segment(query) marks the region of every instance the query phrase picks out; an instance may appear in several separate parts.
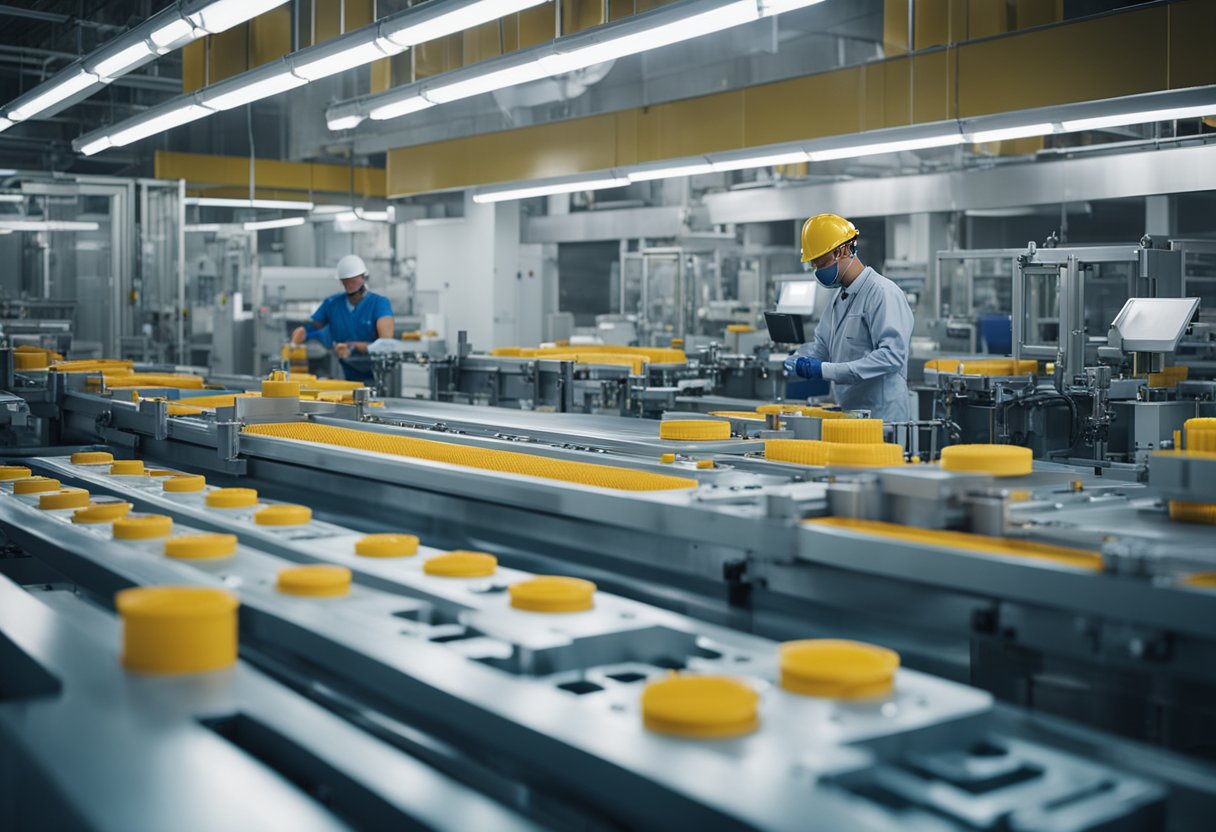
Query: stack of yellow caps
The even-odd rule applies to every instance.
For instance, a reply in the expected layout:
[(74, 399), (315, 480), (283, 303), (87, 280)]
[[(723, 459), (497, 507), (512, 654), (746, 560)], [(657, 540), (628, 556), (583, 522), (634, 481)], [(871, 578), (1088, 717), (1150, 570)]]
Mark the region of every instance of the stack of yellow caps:
[(725, 440), (730, 438), (730, 422), (706, 419), (701, 420), (665, 420), (660, 422), (659, 435), (662, 440), (700, 441)]
[(765, 458), (771, 460), (813, 466), (822, 466), (828, 464), (829, 452), (829, 443), (817, 440), (776, 439), (765, 441)]
[[(839, 442), (829, 442), (827, 465), (845, 467), (885, 467), (905, 464), (902, 446), (892, 443), (855, 444)], [(836, 424), (836, 422), (828, 423), (823, 424)]]
[(881, 419), (834, 419), (829, 421), (825, 421), (822, 426), (822, 439), (827, 442), (835, 442), (853, 444), (874, 444), (883, 442), (883, 423)]

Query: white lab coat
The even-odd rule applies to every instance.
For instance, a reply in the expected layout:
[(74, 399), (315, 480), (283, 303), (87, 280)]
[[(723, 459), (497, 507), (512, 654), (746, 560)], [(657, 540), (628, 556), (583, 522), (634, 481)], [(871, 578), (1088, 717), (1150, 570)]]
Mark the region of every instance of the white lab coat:
[(907, 377), (908, 352), (914, 319), (905, 295), (899, 286), (867, 266), (847, 289), (838, 289), (817, 325), (814, 340), (799, 347), (795, 354), (815, 357), (823, 362), (823, 377), (832, 383), (835, 400), (845, 410), (869, 410), (873, 417), (889, 422), (909, 421), (911, 417)]

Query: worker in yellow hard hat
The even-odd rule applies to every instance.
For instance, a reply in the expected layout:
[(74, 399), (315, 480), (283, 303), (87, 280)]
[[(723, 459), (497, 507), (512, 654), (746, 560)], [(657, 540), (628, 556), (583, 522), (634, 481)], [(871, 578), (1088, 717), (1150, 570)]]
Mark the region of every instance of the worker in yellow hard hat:
[(810, 379), (822, 378), (832, 382), (836, 401), (846, 410), (868, 410), (872, 416), (891, 423), (911, 420), (911, 406), (907, 382), (908, 348), (915, 319), (902, 289), (873, 269), (864, 265), (857, 257), (858, 230), (849, 220), (834, 214), (820, 214), (807, 219), (802, 228), (801, 255), (804, 268), (813, 269), (816, 280), (827, 288), (837, 289), (819, 321), (813, 341), (800, 346), (784, 363), (787, 373)]

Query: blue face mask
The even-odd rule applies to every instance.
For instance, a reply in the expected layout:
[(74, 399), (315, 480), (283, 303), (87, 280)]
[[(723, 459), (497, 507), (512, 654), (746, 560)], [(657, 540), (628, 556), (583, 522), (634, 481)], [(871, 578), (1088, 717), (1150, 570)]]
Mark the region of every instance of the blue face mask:
[(826, 288), (836, 288), (841, 284), (839, 272), (839, 260), (830, 265), (820, 269), (816, 269), (814, 273), (816, 280)]

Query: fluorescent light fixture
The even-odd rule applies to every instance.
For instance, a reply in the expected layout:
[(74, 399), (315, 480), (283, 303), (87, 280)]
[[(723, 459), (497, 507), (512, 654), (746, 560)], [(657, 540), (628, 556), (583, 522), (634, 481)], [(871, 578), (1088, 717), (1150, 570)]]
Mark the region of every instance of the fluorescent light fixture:
[(79, 69), (76, 74), (50, 86), (47, 90), (29, 101), (7, 112), (7, 117), (14, 122), (25, 120), (42, 112), (98, 82), (98, 78), (94, 75)]
[(139, 41), (96, 63), (92, 68), (94, 72), (104, 80), (108, 80), (123, 74), (131, 69), (142, 60), (155, 54), (151, 48), (143, 41)]
[(792, 164), (809, 161), (809, 155), (804, 151), (790, 151), (788, 152), (723, 160), (711, 160), (711, 169), (718, 172)]
[(0, 203), (22, 203), (25, 199), (25, 195), (20, 193), (4, 193), (0, 195)]
[(98, 222), (78, 221), (38, 220), (0, 220), (0, 229), (7, 229), (11, 231), (95, 231), (100, 229)]
[(324, 215), (347, 212), (352, 210), (350, 206), (336, 205), (317, 205), (312, 209), (312, 213), (319, 215)]
[(787, 12), (810, 6), (823, 2), (823, 0), (760, 0), (760, 12), (761, 16), (766, 17), (778, 15)]
[(288, 0), (217, 0), (189, 17), (196, 26), (212, 34), (219, 33), (260, 15), (283, 4)]
[(0, 116), (0, 132), (12, 126), (13, 122), (6, 118)]
[(963, 144), (964, 138), (958, 131), (928, 137), (863, 144), (854, 146), (810, 151), (810, 160), (815, 162), (901, 152)]
[(628, 179), (632, 182), (649, 181), (653, 180), (696, 175), (713, 172), (714, 166), (707, 162), (696, 162), (627, 172)]
[(338, 131), (355, 128), (362, 123), (365, 117), (356, 114), (327, 121), (327, 128), (332, 131)]
[(0, 176), (10, 176), (16, 174), (18, 170), (11, 168), (0, 168)]
[(419, 95), (398, 101), (373, 109), (369, 113), (369, 117), (374, 120), (385, 120), (420, 111), (434, 106), (435, 102), (426, 99)]
[(1111, 127), (1195, 118), (1216, 114), (1216, 102), (1204, 105), (1152, 110), (1097, 117), (1062, 121), (1063, 132), (1104, 129)]
[[(340, 51), (311, 60), (293, 64), (293, 70), (295, 74), (309, 81), (315, 80), (342, 72), (400, 52), (403, 48), (380, 38), (379, 40), (355, 44)], [(385, 51), (377, 44), (382, 40), (394, 51)]]
[(86, 156), (90, 156), (113, 146), (109, 136), (107, 135), (98, 138), (81, 146), (78, 151)]
[(621, 187), (629, 184), (629, 179), (625, 177), (601, 177), (593, 179), (588, 179), (479, 192), (474, 194), (473, 201), (477, 203), (488, 203), (529, 198), (539, 196)]
[(462, 4), (447, 3), (433, 7), (440, 13), (411, 22), (407, 19), (396, 25), (388, 24), (383, 29), (383, 35), (399, 46), (405, 48), (469, 29), (511, 14), (549, 2), (549, 0), (479, 0), (475, 2)]
[(193, 121), (211, 113), (210, 109), (194, 103), (183, 103), (181, 106), (113, 133), (109, 137), (112, 146), (123, 146), (147, 137)]
[(179, 18), (163, 25), (152, 31), (149, 37), (155, 46), (159, 49), (167, 49), (173, 44), (191, 35), (194, 31), (193, 25), (187, 20)]
[(966, 134), (965, 138), (969, 143), (977, 144), (1047, 135), (1054, 132), (1054, 125), (1049, 122), (1021, 126), (980, 131)]
[(208, 107), (214, 110), (227, 110), (307, 84), (307, 80), (292, 74), (290, 70), (285, 69), (269, 77), (249, 83), (242, 83), (226, 92), (202, 94), (202, 101)]
[(309, 201), (280, 200), (268, 199), (242, 199), (211, 197), (187, 197), (184, 201), (186, 205), (193, 205), (203, 207), (263, 208), (268, 209), (293, 210), (311, 210), (315, 207), (313, 202)]
[(482, 73), (466, 79), (424, 88), (423, 94), (428, 101), (435, 103), (445, 103), (545, 78), (552, 74), (543, 66), (543, 62), (535, 60), (490, 72)]
[(248, 231), (265, 230), (270, 229), (291, 227), (304, 225), (306, 221), (306, 217), (291, 217), (272, 220), (248, 222), (243, 223), (244, 229)]
[(688, 40), (750, 22), (760, 18), (756, 0), (737, 0), (726, 5), (659, 25), (613, 37), (609, 35), (602, 40), (584, 47), (543, 57), (539, 60), (549, 75), (556, 75), (626, 56)]

